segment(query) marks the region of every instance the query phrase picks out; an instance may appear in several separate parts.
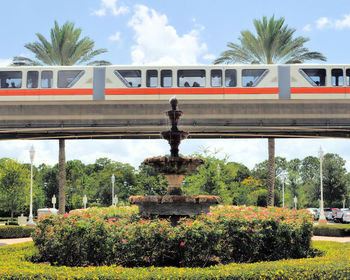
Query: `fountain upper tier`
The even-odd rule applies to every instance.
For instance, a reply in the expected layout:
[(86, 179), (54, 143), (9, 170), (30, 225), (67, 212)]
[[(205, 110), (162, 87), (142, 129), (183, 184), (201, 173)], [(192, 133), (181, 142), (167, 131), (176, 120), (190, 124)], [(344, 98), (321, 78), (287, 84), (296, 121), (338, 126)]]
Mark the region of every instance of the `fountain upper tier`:
[(184, 131), (179, 130), (177, 126), (179, 119), (183, 114), (182, 110), (177, 110), (178, 100), (174, 97), (170, 99), (170, 103), (172, 108), (172, 110), (167, 111), (166, 114), (169, 118), (171, 125), (171, 129), (166, 131), (161, 131), (161, 135), (163, 139), (167, 140), (170, 145), (171, 149), (170, 151), (171, 153), (171, 157), (177, 157), (179, 156), (179, 152), (178, 145), (179, 147), (181, 141), (187, 138), (189, 133)]

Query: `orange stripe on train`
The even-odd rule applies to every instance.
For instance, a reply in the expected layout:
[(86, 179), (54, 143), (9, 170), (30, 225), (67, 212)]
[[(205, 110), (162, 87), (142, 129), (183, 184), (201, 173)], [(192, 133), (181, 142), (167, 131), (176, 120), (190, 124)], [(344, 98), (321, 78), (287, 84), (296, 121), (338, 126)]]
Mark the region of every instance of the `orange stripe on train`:
[(323, 94), (342, 93), (350, 93), (350, 88), (348, 87), (292, 87), (291, 89), (291, 93), (294, 94)]
[(90, 89), (1, 89), (0, 92), (0, 96), (26, 96), (45, 95), (92, 95), (94, 90)]
[(154, 94), (152, 95), (158, 94), (162, 95), (185, 94), (278, 94), (279, 91), (278, 88), (162, 88), (144, 89), (138, 88), (116, 89), (109, 89), (111, 88), (105, 90), (106, 95), (137, 95)]

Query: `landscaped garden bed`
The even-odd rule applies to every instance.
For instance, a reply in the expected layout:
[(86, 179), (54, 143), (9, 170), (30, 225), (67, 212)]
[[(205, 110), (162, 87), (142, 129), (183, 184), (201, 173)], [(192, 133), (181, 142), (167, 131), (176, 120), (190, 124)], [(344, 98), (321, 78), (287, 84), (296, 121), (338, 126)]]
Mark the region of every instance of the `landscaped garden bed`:
[(48, 262), (54, 265), (81, 266), (87, 266), (116, 265), (128, 267), (143, 266), (179, 266), (202, 267), (214, 264), (220, 264), (267, 261), (283, 259), (300, 258), (314, 256), (314, 251), (310, 247), (313, 223), (309, 214), (303, 210), (296, 211), (285, 208), (273, 208), (224, 206), (213, 208), (209, 214), (180, 219), (177, 226), (173, 227), (169, 220), (156, 218), (152, 220), (140, 217), (136, 212), (136, 207), (121, 207), (97, 208), (75, 211), (70, 214), (44, 217), (39, 221), (32, 238), (39, 252), (32, 259), (39, 262)]
[(348, 279), (350, 272), (349, 262), (350, 260), (350, 244), (343, 244), (335, 242), (313, 241), (311, 246), (324, 254), (314, 258), (292, 259), (267, 262), (220, 265), (201, 268), (155, 267), (124, 268), (119, 266), (79, 267), (53, 266), (47, 263), (34, 263), (29, 260), (36, 249), (34, 247), (33, 242), (11, 245), (0, 248), (0, 279), (89, 279), (133, 279), (137, 280), (160, 279), (186, 279), (190, 280), (203, 279), (219, 279), (223, 280), (242, 279), (290, 279), (309, 280), (318, 279), (322, 280), (341, 279)]

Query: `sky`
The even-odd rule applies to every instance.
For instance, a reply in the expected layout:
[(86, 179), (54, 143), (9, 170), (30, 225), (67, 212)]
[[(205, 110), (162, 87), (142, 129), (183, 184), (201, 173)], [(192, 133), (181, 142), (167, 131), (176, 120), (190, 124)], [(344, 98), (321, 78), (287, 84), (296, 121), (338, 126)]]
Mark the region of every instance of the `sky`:
[[(295, 36), (304, 36), (311, 40), (304, 45), (311, 51), (318, 51), (327, 57), (328, 64), (350, 64), (349, 46), (350, 42), (350, 2), (346, 0), (331, 1), (327, 0), (265, 0), (238, 1), (234, 0), (129, 0), (10, 0), (0, 0), (0, 66), (7, 66), (13, 57), (18, 55), (34, 57), (23, 45), (37, 41), (36, 32), (48, 37), (55, 20), (61, 25), (67, 21), (74, 22), (75, 26), (83, 30), (82, 36), (87, 36), (95, 41), (95, 48), (107, 48), (109, 52), (95, 58), (105, 59), (114, 64), (150, 65), (154, 64), (179, 65), (211, 64), (226, 48), (227, 42), (237, 42), (242, 30), (254, 31), (253, 20), (273, 16), (277, 18), (284, 17), (286, 25), (296, 29)], [(168, 154), (169, 150), (166, 140), (66, 140), (66, 160), (78, 159), (86, 163), (93, 163), (97, 158), (106, 157), (118, 162), (129, 163), (137, 168), (144, 158)], [(220, 158), (228, 157), (228, 160), (243, 163), (250, 169), (267, 158), (267, 139), (187, 139), (180, 144), (180, 153), (187, 155), (209, 149)], [(289, 160), (295, 158), (303, 158), (310, 155), (316, 156), (320, 147), (327, 153), (337, 153), (347, 161), (346, 166), (350, 172), (350, 140), (344, 139), (276, 139), (276, 156), (285, 157)], [(0, 157), (10, 157), (22, 162), (29, 162), (29, 150), (32, 144), (36, 151), (34, 165), (43, 163), (53, 165), (58, 162), (58, 140), (38, 141), (20, 140), (0, 141)]]

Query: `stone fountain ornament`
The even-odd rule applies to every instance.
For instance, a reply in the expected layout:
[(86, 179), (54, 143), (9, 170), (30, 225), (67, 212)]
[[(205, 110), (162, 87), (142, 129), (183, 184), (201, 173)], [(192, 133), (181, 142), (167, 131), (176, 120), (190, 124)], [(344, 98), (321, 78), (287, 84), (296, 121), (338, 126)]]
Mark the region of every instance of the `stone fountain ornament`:
[(168, 187), (167, 194), (163, 196), (130, 196), (129, 203), (138, 205), (139, 209), (139, 213), (143, 216), (152, 216), (171, 217), (175, 220), (182, 216), (197, 215), (210, 212), (210, 205), (217, 204), (221, 201), (218, 196), (204, 195), (186, 196), (182, 195), (181, 184), (185, 175), (191, 174), (195, 171), (197, 167), (203, 164), (204, 160), (200, 158), (190, 157), (183, 157), (179, 156), (179, 148), (180, 142), (188, 137), (189, 133), (178, 129), (177, 125), (180, 117), (184, 114), (182, 111), (177, 109), (178, 101), (175, 97), (170, 99), (171, 110), (167, 111), (166, 114), (169, 118), (171, 123), (171, 129), (166, 131), (161, 132), (161, 137), (169, 142), (170, 146), (170, 157), (158, 157), (148, 158), (144, 160), (145, 164), (153, 167), (156, 172), (164, 174), (168, 182)]

